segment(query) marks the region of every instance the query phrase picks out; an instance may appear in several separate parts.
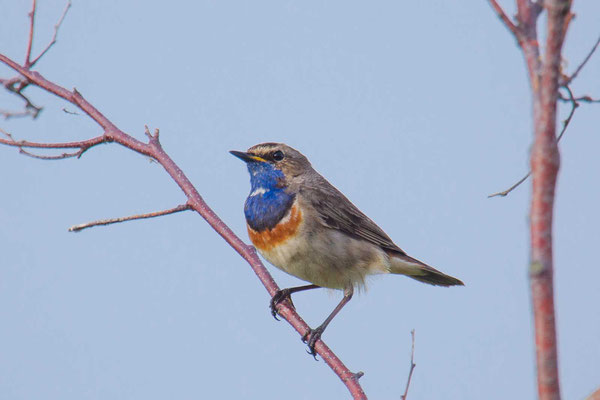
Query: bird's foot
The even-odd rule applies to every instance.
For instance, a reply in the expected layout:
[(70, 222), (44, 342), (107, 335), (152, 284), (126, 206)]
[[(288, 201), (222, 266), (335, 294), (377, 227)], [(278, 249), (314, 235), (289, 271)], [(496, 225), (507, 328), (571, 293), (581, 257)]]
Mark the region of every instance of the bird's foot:
[(290, 293), (289, 289), (283, 289), (278, 291), (277, 291), (270, 301), (270, 307), (271, 313), (274, 318), (279, 321), (278, 314), (277, 306), (282, 302), (288, 300), (293, 308), (294, 306), (291, 300)]
[(309, 329), (302, 337), (302, 341), (306, 343), (308, 347), (307, 353), (313, 356), (317, 361), (317, 354), (314, 347), (317, 340), (319, 340), (324, 330), (325, 329), (321, 326), (314, 329)]

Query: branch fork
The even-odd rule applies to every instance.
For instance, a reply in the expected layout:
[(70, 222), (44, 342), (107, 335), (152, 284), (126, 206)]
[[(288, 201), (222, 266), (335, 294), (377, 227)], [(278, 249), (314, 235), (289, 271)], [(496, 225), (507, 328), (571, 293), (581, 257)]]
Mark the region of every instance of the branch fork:
[[(90, 117), (102, 128), (103, 134), (93, 138), (76, 142), (50, 143), (40, 143), (23, 140), (17, 141), (9, 133), (2, 130), (6, 138), (0, 138), (0, 144), (16, 147), (22, 152), (40, 159), (53, 160), (80, 157), (89, 149), (99, 144), (115, 142), (138, 153), (149, 157), (157, 161), (178, 185), (188, 200), (185, 203), (171, 209), (156, 212), (106, 220), (95, 221), (71, 227), (70, 231), (79, 231), (90, 227), (165, 215), (187, 210), (193, 210), (200, 214), (215, 231), (236, 251), (246, 260), (270, 295), (271, 297), (280, 289), (259, 258), (254, 247), (246, 244), (221, 220), (207, 204), (183, 172), (163, 149), (160, 143), (158, 128), (152, 134), (146, 125), (144, 132), (148, 139), (147, 144), (122, 131), (89, 102), (75, 89), (70, 91), (46, 79), (39, 72), (30, 70), (47, 52), (56, 42), (58, 31), (71, 4), (69, 0), (57, 24), (51, 41), (38, 57), (31, 59), (36, 5), (36, 0), (33, 0), (32, 9), (29, 14), (30, 22), (30, 29), (25, 59), (23, 65), (0, 53), (0, 61), (18, 73), (21, 77), (0, 81), (6, 86), (9, 81), (11, 86), (19, 83), (18, 94), (29, 104), (29, 100), (20, 93), (31, 84), (74, 105), (83, 113)], [(366, 395), (358, 381), (362, 373), (352, 373), (339, 358), (320, 338), (315, 345), (315, 350), (345, 385), (354, 399), (366, 399)], [(290, 305), (283, 303), (279, 307), (279, 313), (301, 336), (309, 330), (308, 326)], [(24, 148), (47, 149), (77, 149), (75, 151), (54, 156), (41, 156), (28, 153)]]

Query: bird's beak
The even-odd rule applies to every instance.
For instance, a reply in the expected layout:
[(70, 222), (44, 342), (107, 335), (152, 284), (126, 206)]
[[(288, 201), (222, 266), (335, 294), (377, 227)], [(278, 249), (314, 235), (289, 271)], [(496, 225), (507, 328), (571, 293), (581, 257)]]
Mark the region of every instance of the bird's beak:
[(245, 152), (235, 151), (231, 150), (230, 153), (245, 162), (266, 162), (266, 160), (262, 158)]

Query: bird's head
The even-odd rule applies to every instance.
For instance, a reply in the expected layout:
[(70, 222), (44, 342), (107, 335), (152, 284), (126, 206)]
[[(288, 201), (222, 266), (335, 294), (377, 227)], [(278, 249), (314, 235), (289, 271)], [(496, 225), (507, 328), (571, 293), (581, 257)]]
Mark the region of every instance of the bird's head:
[(246, 152), (234, 151), (230, 151), (231, 154), (246, 162), (251, 178), (251, 182), (253, 190), (261, 189), (268, 190), (276, 188), (285, 188), (292, 182), (301, 179), (302, 175), (311, 169), (310, 163), (306, 157), (296, 150), (282, 143), (263, 143), (250, 147)]

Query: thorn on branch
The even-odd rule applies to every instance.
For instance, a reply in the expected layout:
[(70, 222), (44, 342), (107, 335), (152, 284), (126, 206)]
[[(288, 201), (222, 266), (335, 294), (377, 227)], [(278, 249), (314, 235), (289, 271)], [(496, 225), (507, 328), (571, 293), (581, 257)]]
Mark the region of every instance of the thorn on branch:
[(415, 338), (415, 329), (411, 330), (411, 336), (412, 340), (411, 349), (410, 368), (404, 393), (401, 397), (402, 400), (406, 400), (408, 391), (413, 373), (414, 369), (415, 369), (416, 365), (414, 362), (414, 358)]
[(144, 125), (145, 129), (145, 133), (148, 138), (152, 140), (153, 139), (158, 139), (159, 135), (159, 129), (157, 128), (155, 129), (154, 134), (151, 134), (147, 125)]
[(144, 125), (145, 129), (145, 134), (149, 139), (149, 143), (152, 144), (160, 146), (159, 137), (159, 130), (157, 127), (154, 131), (154, 134), (151, 133), (147, 125)]
[(64, 107), (63, 106), (62, 110), (64, 113), (72, 115), (80, 115), (79, 113), (72, 111), (68, 110)]
[(134, 220), (152, 218), (160, 216), (167, 215), (183, 211), (190, 210), (191, 206), (186, 203), (170, 209), (150, 213), (142, 214), (138, 214), (130, 216), (110, 219), (99, 220), (73, 226), (68, 229), (69, 232), (78, 232), (84, 229), (96, 226), (102, 226)]
[(357, 381), (364, 376), (364, 372), (362, 371), (360, 371), (354, 374), (354, 379)]

